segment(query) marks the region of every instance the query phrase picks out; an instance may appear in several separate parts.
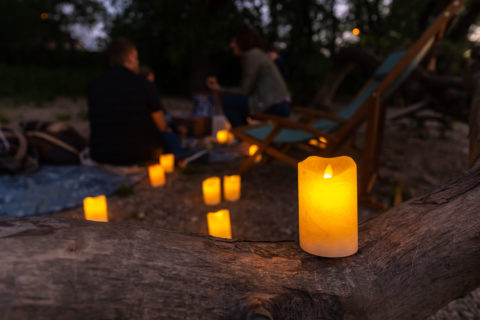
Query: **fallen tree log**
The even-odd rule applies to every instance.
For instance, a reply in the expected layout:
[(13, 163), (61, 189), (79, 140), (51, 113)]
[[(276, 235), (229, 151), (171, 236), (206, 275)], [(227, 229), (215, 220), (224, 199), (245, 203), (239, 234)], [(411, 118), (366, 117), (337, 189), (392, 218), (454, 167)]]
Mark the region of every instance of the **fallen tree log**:
[(184, 234), (127, 223), (99, 223), (50, 217), (0, 220), (0, 319), (302, 319), (423, 319), (450, 301), (466, 294), (480, 285), (480, 165), (464, 176), (424, 196), (412, 200), (361, 224), (359, 228), (359, 251), (355, 256), (339, 259), (329, 259), (312, 256), (302, 251), (296, 242), (260, 242), (213, 239), (205, 236)]

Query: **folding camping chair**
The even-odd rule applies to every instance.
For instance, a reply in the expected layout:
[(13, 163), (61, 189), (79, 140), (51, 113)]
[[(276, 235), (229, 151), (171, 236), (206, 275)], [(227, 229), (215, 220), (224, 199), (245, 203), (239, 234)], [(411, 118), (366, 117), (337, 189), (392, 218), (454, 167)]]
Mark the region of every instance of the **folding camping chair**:
[(379, 152), (382, 141), (385, 118), (385, 108), (381, 106), (381, 101), (390, 95), (411, 73), (417, 67), (433, 46), (435, 42), (443, 37), (448, 24), (461, 10), (465, 4), (465, 0), (456, 0), (451, 2), (438, 18), (430, 26), (408, 51), (400, 51), (389, 56), (377, 69), (372, 78), (352, 103), (336, 114), (331, 114), (312, 109), (300, 108), (294, 109), (304, 115), (300, 122), (265, 114), (259, 114), (254, 117), (263, 123), (249, 125), (233, 129), (233, 134), (240, 139), (259, 146), (257, 151), (245, 160), (239, 170), (239, 174), (244, 174), (250, 166), (254, 163), (257, 156), (263, 153), (296, 167), (298, 161), (286, 152), (292, 144), (305, 143), (312, 139), (327, 139), (326, 147), (313, 153), (324, 156), (332, 156), (363, 123), (367, 122), (367, 129), (363, 151), (362, 161), (359, 167), (359, 191), (361, 196), (366, 196), (371, 189), (375, 180), (379, 162)]

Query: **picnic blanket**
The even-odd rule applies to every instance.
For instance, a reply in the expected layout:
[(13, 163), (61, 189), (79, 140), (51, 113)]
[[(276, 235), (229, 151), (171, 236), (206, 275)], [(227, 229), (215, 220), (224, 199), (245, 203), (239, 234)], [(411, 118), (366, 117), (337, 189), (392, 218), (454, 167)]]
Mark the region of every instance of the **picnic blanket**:
[(66, 166), (44, 166), (34, 173), (25, 175), (8, 175), (0, 176), (0, 217), (23, 217), (47, 214), (81, 206), (85, 197), (101, 195), (112, 195), (122, 185), (130, 186), (140, 181), (146, 177), (146, 172), (139, 172), (132, 174), (123, 174), (113, 173), (100, 167), (79, 166), (70, 165)]

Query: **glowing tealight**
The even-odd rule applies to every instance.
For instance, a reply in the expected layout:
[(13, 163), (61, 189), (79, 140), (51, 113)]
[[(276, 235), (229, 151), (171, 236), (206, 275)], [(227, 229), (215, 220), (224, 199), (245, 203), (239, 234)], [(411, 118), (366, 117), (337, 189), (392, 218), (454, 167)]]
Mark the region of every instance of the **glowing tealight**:
[(219, 177), (211, 177), (206, 179), (205, 179), (202, 184), (204, 202), (208, 205), (215, 205), (221, 202), (221, 181)]
[(230, 176), (224, 176), (223, 181), (223, 183), (224, 199), (228, 201), (235, 201), (239, 200), (241, 192), (241, 179), (240, 175), (232, 175)]
[(163, 154), (161, 155), (160, 156), (159, 161), (161, 165), (164, 169), (166, 173), (170, 173), (174, 171), (175, 165), (175, 158), (174, 154)]
[(211, 212), (207, 213), (207, 219), (209, 234), (211, 236), (222, 238), (231, 239), (232, 237), (231, 232), (230, 213), (228, 209), (224, 209), (216, 212)]
[(162, 165), (158, 164), (154, 165), (152, 165), (148, 167), (149, 176), (150, 182), (152, 187), (163, 186), (165, 183), (165, 171)]
[(101, 222), (108, 222), (108, 218), (107, 205), (106, 197), (103, 195), (95, 197), (88, 197), (83, 200), (84, 210), (85, 219), (87, 220)]
[[(258, 150), (258, 146), (256, 145), (250, 145), (249, 148), (249, 156), (253, 156), (257, 151)], [(260, 162), (262, 158), (262, 156), (263, 155), (259, 154), (255, 157), (255, 162)]]

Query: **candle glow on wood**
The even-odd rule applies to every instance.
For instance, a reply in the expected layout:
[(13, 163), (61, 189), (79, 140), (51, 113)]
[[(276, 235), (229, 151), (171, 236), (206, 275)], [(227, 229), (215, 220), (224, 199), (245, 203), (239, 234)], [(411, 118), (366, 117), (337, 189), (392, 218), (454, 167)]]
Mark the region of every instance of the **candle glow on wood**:
[(325, 149), (327, 146), (327, 139), (323, 137), (319, 137), (318, 139), (310, 139), (308, 143), (312, 146), (317, 147), (321, 149)]
[(154, 165), (152, 165), (148, 167), (149, 176), (150, 182), (152, 187), (163, 186), (165, 183), (165, 171), (162, 165), (158, 164)]
[(224, 199), (228, 201), (235, 201), (239, 200), (241, 193), (241, 179), (240, 175), (232, 175), (230, 176), (224, 176), (223, 181), (223, 183)]
[(107, 204), (105, 195), (101, 195), (96, 197), (88, 197), (83, 200), (85, 218), (86, 220), (102, 222), (108, 222)]
[(211, 212), (207, 213), (207, 218), (209, 234), (211, 236), (230, 239), (232, 238), (231, 232), (230, 213), (228, 209), (224, 209), (216, 212)]
[(174, 154), (161, 154), (160, 157), (159, 161), (161, 165), (164, 169), (166, 173), (170, 173), (174, 171), (175, 163), (175, 158)]
[(325, 257), (342, 257), (352, 255), (358, 251), (357, 194), (356, 163), (350, 157), (324, 158), (311, 156), (298, 164), (299, 231), (300, 245), (303, 250), (312, 254)]
[[(258, 146), (253, 144), (249, 146), (249, 156), (253, 156), (257, 151), (258, 150)], [(260, 154), (256, 156), (255, 161), (256, 162), (260, 162), (262, 158), (262, 155)]]
[(205, 179), (202, 184), (203, 192), (203, 196), (205, 204), (210, 205), (215, 205), (221, 202), (221, 181), (219, 177), (211, 177), (206, 179)]

